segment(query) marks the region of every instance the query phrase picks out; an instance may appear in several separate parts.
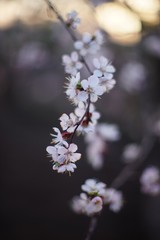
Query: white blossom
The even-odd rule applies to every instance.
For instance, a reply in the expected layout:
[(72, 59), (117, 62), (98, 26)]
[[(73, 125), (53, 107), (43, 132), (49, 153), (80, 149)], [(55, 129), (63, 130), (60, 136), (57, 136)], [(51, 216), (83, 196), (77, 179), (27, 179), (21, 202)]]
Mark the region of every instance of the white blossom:
[(86, 214), (86, 211), (85, 210), (88, 203), (89, 199), (85, 193), (81, 193), (80, 196), (76, 196), (72, 199), (71, 206), (72, 210), (78, 214)]
[(90, 195), (92, 195), (103, 196), (105, 193), (106, 184), (102, 182), (98, 182), (97, 180), (93, 179), (87, 179), (83, 185), (81, 187), (82, 190), (86, 192)]
[(58, 167), (58, 173), (62, 173), (67, 171), (70, 172), (74, 172), (74, 169), (77, 168), (75, 164), (73, 163), (68, 162), (68, 163), (65, 164)]
[(66, 162), (71, 161), (71, 162), (75, 162), (81, 158), (81, 154), (80, 153), (76, 153), (76, 152), (78, 148), (76, 144), (72, 143), (71, 143), (68, 148), (64, 147), (65, 146), (60, 146), (58, 149), (58, 153), (63, 159), (64, 157), (64, 161)]
[(109, 204), (109, 207), (112, 211), (117, 212), (120, 210), (123, 204), (123, 199), (122, 194), (121, 192), (116, 190), (117, 189), (109, 188), (107, 190), (106, 184), (102, 182), (100, 182), (94, 179), (87, 179), (83, 185), (82, 184), (81, 189), (85, 192), (83, 192), (78, 196), (74, 197), (71, 203), (72, 210), (79, 214), (84, 214), (88, 216), (92, 216), (100, 212), (105, 204)]
[(88, 216), (92, 216), (98, 213), (102, 210), (103, 206), (103, 195), (105, 195), (106, 185), (105, 183), (99, 182), (97, 180), (93, 179), (87, 179), (83, 185), (82, 184), (81, 189), (86, 193), (81, 193), (80, 196), (77, 196), (73, 198), (71, 205), (72, 208), (75, 212), (80, 214), (80, 213), (84, 214)]
[(98, 59), (99, 58), (94, 58), (93, 60), (93, 64), (96, 69), (95, 71), (94, 69), (94, 74), (98, 77), (100, 78), (103, 77), (103, 79), (107, 80), (111, 80), (113, 78), (113, 74), (115, 71), (115, 69), (113, 65), (111, 65), (108, 59), (102, 56)]
[(113, 65), (111, 65), (108, 59), (102, 56), (98, 59), (99, 58), (94, 58), (93, 60), (93, 64), (96, 69), (95, 71), (94, 69), (94, 75), (95, 75), (99, 78), (101, 86), (105, 86), (107, 92), (108, 92), (113, 88), (116, 83), (116, 82), (113, 78), (113, 74), (115, 71), (115, 69)]
[(63, 113), (61, 117), (59, 118), (60, 122), (60, 124), (63, 130), (68, 130), (66, 131), (72, 133), (74, 130), (76, 126), (76, 124), (78, 120), (77, 116), (73, 113), (70, 113), (69, 116), (67, 114)]
[(102, 198), (98, 196), (92, 198), (92, 199), (87, 196), (87, 194), (83, 193), (81, 193), (80, 196), (77, 196), (72, 199), (71, 206), (74, 212), (78, 213), (79, 214), (84, 214), (88, 216), (93, 216), (93, 215), (98, 213), (102, 210), (103, 204)]
[(53, 135), (52, 143), (57, 144), (63, 145), (67, 146), (68, 144), (63, 138), (63, 137), (59, 129), (55, 127), (52, 129), (54, 130), (56, 134), (51, 134), (52, 137)]
[(160, 193), (160, 172), (158, 168), (154, 166), (149, 166), (151, 167), (146, 168), (143, 172), (140, 178), (141, 188), (142, 192), (152, 195), (156, 195)]
[(121, 208), (123, 204), (123, 197), (121, 192), (116, 190), (117, 189), (109, 188), (108, 188), (105, 193), (104, 199), (104, 203), (107, 204), (109, 204), (110, 211), (111, 210), (115, 212), (118, 212)]
[(79, 120), (85, 115), (81, 124), (77, 130), (80, 133), (86, 133), (94, 131), (94, 127), (97, 123), (97, 121), (100, 117), (100, 113), (96, 111), (95, 110), (95, 106), (92, 104), (90, 104), (89, 108), (87, 111), (88, 104), (81, 103), (75, 110), (75, 114), (79, 119)]
[(100, 45), (102, 45), (103, 41), (103, 37), (101, 33), (98, 31), (97, 30), (93, 36), (89, 33), (87, 32), (83, 33), (81, 42), (80, 40), (79, 40), (74, 43), (74, 45), (75, 49), (79, 51), (80, 55), (85, 56), (89, 53), (94, 54), (100, 49)]
[(137, 144), (133, 143), (131, 144), (127, 144), (124, 148), (122, 155), (122, 158), (123, 162), (128, 163), (130, 163), (136, 160), (137, 160), (137, 159), (140, 155), (141, 151), (141, 147)]
[[(95, 106), (92, 104), (90, 104), (89, 109), (89, 113), (88, 111), (90, 122), (95, 125), (97, 122), (97, 121), (100, 117), (100, 113), (96, 111), (95, 110)], [(75, 114), (80, 118), (85, 114), (87, 106), (83, 103), (83, 106), (82, 104), (75, 109)]]
[(58, 173), (69, 172), (74, 172), (74, 170), (76, 167), (75, 162), (79, 160), (81, 158), (81, 154), (80, 153), (76, 153), (77, 149), (78, 149), (77, 145), (72, 143), (66, 148), (65, 146), (57, 145), (53, 147), (52, 146), (48, 146), (46, 149), (46, 150), (52, 158), (53, 166), (53, 170), (57, 170)]
[(66, 93), (70, 100), (72, 100), (73, 103), (78, 105), (79, 102), (86, 102), (86, 101), (88, 98), (88, 94), (83, 89), (81, 85), (80, 78), (80, 74), (79, 72), (75, 75), (77, 76), (71, 76), (71, 78), (68, 78), (69, 82), (68, 81)]
[(87, 215), (90, 216), (91, 216), (101, 211), (103, 206), (103, 202), (101, 197), (97, 196), (93, 198), (92, 197), (92, 201), (91, 199), (90, 201), (87, 205), (85, 209)]
[(48, 146), (46, 149), (46, 150), (50, 156), (51, 156), (53, 161), (56, 162), (58, 162), (58, 152), (56, 147), (54, 146)]
[(77, 18), (78, 14), (74, 9), (73, 11), (67, 14), (67, 18), (66, 23), (68, 26), (74, 28), (72, 29), (76, 29), (78, 25), (79, 25), (81, 20), (80, 19), (78, 16)]
[(96, 75), (91, 75), (88, 79), (88, 80), (85, 79), (81, 81), (81, 85), (86, 92), (87, 97), (88, 97), (90, 93), (90, 98), (91, 102), (95, 102), (97, 101), (99, 96), (100, 96), (105, 92), (105, 88), (102, 86), (100, 86), (98, 77), (94, 76)]
[(77, 52), (75, 51), (71, 53), (71, 56), (67, 55), (63, 55), (62, 58), (62, 62), (65, 68), (65, 72), (74, 76), (76, 75), (79, 70), (83, 67), (83, 65), (81, 61), (79, 61), (79, 57)]

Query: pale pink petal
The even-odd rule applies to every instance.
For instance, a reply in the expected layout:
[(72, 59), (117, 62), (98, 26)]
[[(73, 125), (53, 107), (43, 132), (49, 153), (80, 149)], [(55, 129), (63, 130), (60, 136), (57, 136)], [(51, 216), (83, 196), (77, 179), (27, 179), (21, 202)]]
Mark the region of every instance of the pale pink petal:
[(92, 93), (90, 96), (91, 100), (91, 102), (96, 102), (98, 100), (98, 96), (96, 94)]
[(106, 67), (106, 71), (112, 73), (116, 72), (115, 71), (115, 68), (111, 65), (109, 65)]
[(56, 148), (52, 146), (48, 146), (46, 149), (46, 151), (50, 154), (52, 154), (56, 152)]
[(83, 42), (80, 41), (76, 41), (74, 44), (75, 49), (80, 50), (83, 48)]
[(94, 75), (93, 75), (89, 77), (88, 80), (90, 86), (94, 88), (95, 87), (98, 85), (99, 81), (98, 77)]
[(57, 151), (58, 149), (58, 154), (59, 154), (63, 155), (67, 153), (67, 151), (68, 151), (65, 147), (62, 146), (58, 147)]
[(76, 152), (78, 148), (76, 144), (72, 143), (71, 143), (68, 150), (71, 152)]
[(113, 78), (113, 74), (111, 73), (104, 73), (104, 76), (107, 80), (111, 80)]
[(88, 99), (88, 93), (84, 91), (83, 91), (79, 92), (79, 93), (77, 97), (78, 100), (84, 102)]
[(101, 96), (105, 91), (105, 87), (103, 86), (98, 86), (95, 91), (95, 93), (99, 96)]
[(93, 64), (95, 68), (99, 69), (100, 67), (100, 63), (98, 59), (96, 58), (93, 59)]
[(81, 85), (85, 91), (87, 89), (89, 84), (88, 85), (88, 81), (84, 79), (84, 80), (81, 81)]
[(59, 156), (58, 157), (57, 161), (59, 164), (63, 164), (66, 159), (65, 155), (61, 155)]
[(60, 166), (58, 169), (58, 173), (62, 173), (66, 171), (66, 165), (62, 165), (64, 166)]
[(88, 32), (84, 33), (82, 37), (82, 41), (85, 43), (89, 43), (91, 41), (92, 37), (93, 36), (89, 33)]
[(68, 121), (69, 119), (68, 115), (64, 113), (65, 114), (62, 114), (60, 118), (59, 119), (59, 120), (64, 121)]
[(102, 56), (101, 55), (100, 60), (101, 66), (103, 67), (107, 65), (109, 61), (108, 60), (108, 59)]
[(103, 75), (101, 70), (96, 69), (95, 71), (94, 69), (94, 75), (98, 76), (96, 77), (101, 77)]
[(70, 172), (74, 172), (74, 169), (72, 165), (71, 164), (67, 164), (69, 165), (66, 165), (66, 170)]
[(81, 154), (79, 153), (74, 153), (71, 157), (70, 155), (70, 160), (71, 162), (75, 162), (79, 160), (81, 158)]

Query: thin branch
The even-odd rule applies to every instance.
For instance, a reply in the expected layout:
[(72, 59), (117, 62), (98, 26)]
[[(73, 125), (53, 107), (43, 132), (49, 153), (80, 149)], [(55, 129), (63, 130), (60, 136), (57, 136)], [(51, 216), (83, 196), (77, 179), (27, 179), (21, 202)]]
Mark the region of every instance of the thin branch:
[(76, 128), (75, 128), (73, 133), (72, 134), (70, 141), (70, 145), (71, 144), (74, 136), (78, 128), (83, 121), (87, 113), (88, 114), (89, 113), (90, 103), (90, 95), (89, 93), (88, 100), (88, 104), (85, 112), (82, 117), (78, 123), (76, 123)]
[(125, 167), (123, 169), (117, 177), (112, 182), (110, 187), (117, 188), (121, 187), (124, 183), (125, 184), (128, 179), (134, 174), (137, 169), (146, 159), (149, 155), (152, 150), (155, 143), (155, 138), (149, 135), (150, 136), (145, 136), (142, 141), (142, 148), (141, 153), (136, 161), (130, 164), (129, 164)]
[[(142, 151), (139, 157), (136, 161), (131, 164), (127, 165), (113, 181), (110, 186), (114, 188), (118, 188), (120, 187), (127, 182), (128, 179), (134, 174), (136, 170), (146, 159), (152, 150), (155, 142), (155, 138), (154, 140), (153, 137), (149, 136), (145, 136), (142, 141)], [(61, 22), (64, 26), (67, 31), (70, 35), (73, 41), (77, 41), (77, 39), (73, 32), (72, 32), (71, 28), (67, 26), (67, 25), (54, 4), (49, 1), (51, 0), (45, 0), (45, 1), (50, 9), (51, 10), (55, 13), (57, 17)], [(97, 225), (98, 220), (98, 216), (95, 216), (91, 218), (89, 227), (85, 240), (90, 240), (94, 232)], [(86, 114), (89, 110), (90, 104), (90, 98), (89, 96), (88, 105), (84, 114), (81, 119), (77, 124), (75, 129), (71, 137), (70, 143), (72, 141), (77, 129), (82, 122)], [(92, 72), (89, 67), (84, 57), (82, 56), (81, 55), (81, 59), (89, 73), (92, 75)]]
[[(153, 149), (155, 142), (156, 138), (152, 136), (148, 135), (144, 137), (142, 141), (142, 151), (140, 155), (136, 161), (131, 164), (127, 165), (113, 181), (110, 186), (110, 187), (115, 188), (119, 188), (124, 184), (125, 184), (130, 177), (134, 174), (136, 170), (147, 158)], [(91, 218), (89, 227), (86, 239), (84, 240), (90, 240), (97, 225), (98, 220), (95, 215), (94, 219), (92, 218)]]
[[(55, 13), (57, 17), (65, 28), (70, 35), (73, 41), (74, 42), (78, 40), (74, 34), (71, 29), (66, 23), (62, 17), (59, 11), (59, 9), (58, 11), (54, 3), (50, 3), (52, 2), (49, 0), (44, 0), (47, 4), (50, 10), (54, 12)], [(92, 76), (92, 71), (90, 69), (84, 57), (82, 56), (81, 55), (81, 60), (84, 64), (90, 75), (91, 74)]]
[(97, 225), (98, 220), (99, 219), (95, 216), (91, 218), (89, 227), (86, 238), (84, 239), (86, 240), (90, 240)]
[[(57, 9), (54, 3), (50, 3), (52, 2), (49, 0), (45, 0), (45, 1), (50, 9), (51, 10), (56, 14), (57, 18), (61, 21), (62, 25), (64, 25), (65, 28), (70, 35), (73, 41), (76, 41), (77, 39), (76, 37), (69, 26), (66, 24), (60, 13)], [(90, 103), (90, 95), (89, 93), (88, 101), (88, 105), (84, 114), (80, 120), (76, 125), (76, 128), (75, 128), (73, 133), (72, 134), (70, 139), (70, 143), (72, 143), (73, 138), (77, 130), (77, 129), (82, 122), (84, 118), (89, 111)], [(81, 61), (83, 62), (87, 69), (90, 74), (92, 74), (92, 72), (89, 67), (83, 56), (81, 56)]]

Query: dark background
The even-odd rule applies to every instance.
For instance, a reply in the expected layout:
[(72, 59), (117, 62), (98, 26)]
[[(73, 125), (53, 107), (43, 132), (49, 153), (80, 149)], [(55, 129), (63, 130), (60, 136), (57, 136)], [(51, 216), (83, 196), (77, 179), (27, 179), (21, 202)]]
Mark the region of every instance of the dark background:
[[(100, 122), (117, 123), (121, 132), (121, 139), (115, 143), (109, 141), (103, 169), (98, 171), (93, 170), (86, 160), (85, 151), (85, 144), (82, 137), (75, 140), (79, 147), (79, 151), (83, 153), (83, 157), (77, 164), (77, 169), (70, 177), (66, 174), (61, 175), (53, 171), (51, 161), (46, 155), (46, 147), (50, 145), (52, 128), (59, 125), (58, 119), (63, 112), (69, 113), (73, 110), (64, 93), (64, 83), (65, 79), (63, 67), (61, 63), (61, 56), (65, 53), (70, 53), (73, 49), (72, 42), (62, 25), (49, 23), (36, 26), (27, 26), (17, 21), (11, 28), (0, 29), (0, 194), (0, 214), (1, 226), (0, 235), (4, 240), (13, 239), (19, 240), (66, 239), (84, 239), (89, 225), (89, 217), (75, 215), (70, 208), (70, 201), (73, 196), (80, 194), (80, 187), (87, 178), (95, 177), (109, 185), (125, 165), (121, 160), (122, 149), (127, 143), (134, 142), (140, 143), (146, 131), (146, 127), (155, 125), (155, 119), (159, 119), (160, 87), (160, 55), (156, 54), (145, 47), (145, 40), (150, 36), (156, 36), (160, 40), (160, 31), (159, 26), (149, 31), (139, 43), (131, 46), (121, 46), (109, 40), (104, 45), (104, 52), (110, 52), (117, 70), (116, 75), (117, 85), (112, 91), (97, 102), (97, 110), (103, 114)], [(160, 156), (159, 139), (156, 135), (156, 140), (153, 148), (143, 165), (138, 169), (136, 173), (121, 189), (124, 194), (125, 203), (120, 213), (114, 213), (105, 208), (100, 218), (92, 240), (102, 240), (135, 239), (160, 240), (160, 196), (154, 197), (145, 195), (140, 192), (139, 176), (144, 167), (153, 164), (160, 166), (159, 162)], [(145, 83), (138, 91), (126, 92), (120, 82), (120, 72), (127, 61), (141, 62), (146, 70)]]

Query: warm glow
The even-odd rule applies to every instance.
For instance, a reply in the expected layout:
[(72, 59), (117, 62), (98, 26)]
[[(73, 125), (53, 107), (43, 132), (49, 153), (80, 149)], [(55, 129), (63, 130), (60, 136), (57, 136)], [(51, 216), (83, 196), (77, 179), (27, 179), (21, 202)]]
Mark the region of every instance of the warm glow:
[(25, 0), (9, 1), (1, 0), (0, 3), (0, 28), (4, 28), (9, 27), (17, 21), (19, 21), (19, 20), (28, 24), (33, 24), (41, 22), (45, 20), (48, 20), (48, 17), (46, 13), (46, 6), (44, 1), (42, 0), (30, 1), (32, 0)]
[(71, 11), (75, 10), (78, 12), (79, 16), (81, 19), (81, 23), (78, 28), (77, 30), (81, 33), (85, 32), (86, 31), (92, 33), (96, 30), (98, 26), (96, 20), (93, 7), (85, 0), (59, 0), (57, 1), (51, 0), (51, 2), (55, 3), (55, 4), (57, 8), (60, 12), (64, 19), (65, 19), (67, 13), (71, 12)]
[[(58, 21), (58, 20), (54, 13), (50, 10), (49, 10), (45, 1), (46, 0), (11, 0), (13, 1), (0, 0), (0, 28), (4, 28), (9, 27), (17, 21), (21, 20), (20, 21), (26, 24), (31, 24), (29, 25), (40, 23), (44, 23), (45, 21), (49, 21), (53, 22)], [(89, 3), (86, 2), (86, 0), (57, 0), (59, 1), (49, 0), (55, 4), (58, 10), (65, 20), (67, 13), (73, 10), (77, 11), (82, 21), (78, 29), (81, 32), (87, 31), (93, 33), (97, 27), (97, 24), (93, 9), (92, 8)]]
[(96, 15), (101, 28), (105, 30), (111, 37), (111, 38), (117, 42), (124, 44), (131, 44), (135, 43), (140, 40), (141, 24), (140, 20), (139, 19), (136, 14), (132, 13), (131, 11), (119, 4), (115, 3), (106, 3), (98, 6), (96, 9), (97, 14)]
[(159, 23), (160, 23), (160, 0), (118, 0), (120, 1), (125, 3), (125, 2), (135, 11), (136, 11), (139, 16), (140, 16), (141, 20), (151, 25), (155, 25)]

